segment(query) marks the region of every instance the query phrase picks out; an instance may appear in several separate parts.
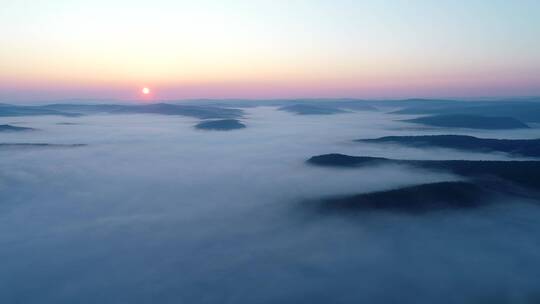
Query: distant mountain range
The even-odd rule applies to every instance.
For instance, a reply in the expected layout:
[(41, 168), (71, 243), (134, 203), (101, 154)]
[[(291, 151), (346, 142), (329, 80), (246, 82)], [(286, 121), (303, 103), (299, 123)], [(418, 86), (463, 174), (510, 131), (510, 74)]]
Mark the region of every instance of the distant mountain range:
[(446, 210), (455, 210), (475, 208), (489, 204), (493, 194), (488, 190), (473, 183), (459, 181), (454, 182), (446, 182), (430, 183), (383, 191), (372, 192), (346, 196), (327, 197), (309, 204), (315, 205), (318, 211), (326, 213), (341, 213), (350, 215), (358, 212), (381, 211), (386, 211), (419, 214), (433, 211)]
[(502, 139), (480, 138), (463, 135), (425, 135), (423, 136), (390, 136), (373, 139), (360, 139), (356, 141), (360, 142), (390, 144), (397, 144), (420, 148), (430, 147), (441, 148), (445, 148), (476, 152), (502, 152), (517, 156), (536, 157), (540, 157), (540, 139)]
[(460, 160), (401, 160), (384, 158), (360, 156), (351, 156), (340, 154), (327, 154), (312, 157), (306, 161), (310, 164), (325, 167), (348, 168), (360, 168), (368, 166), (393, 165), (406, 165), (412, 167), (456, 174), (467, 180), (463, 182), (448, 182), (423, 184), (384, 191), (365, 193), (354, 195), (322, 198), (311, 204), (322, 208), (326, 211), (370, 211), (380, 210), (416, 213), (443, 209), (470, 208), (496, 202), (495, 196), (513, 196), (527, 199), (540, 197), (540, 161), (482, 161)]
[(472, 101), (468, 102), (458, 101), (450, 101), (432, 102), (428, 101), (416, 102), (410, 104), (404, 103), (402, 109), (395, 111), (396, 114), (435, 114), (439, 115), (444, 114), (459, 114), (489, 116), (498, 116), (511, 117), (527, 123), (540, 123), (540, 98), (531, 98), (529, 99), (521, 99), (505, 101)]
[(203, 130), (210, 130), (225, 131), (239, 129), (246, 128), (246, 125), (235, 119), (223, 119), (221, 120), (215, 120), (203, 121), (194, 126), (196, 127), (195, 128)]
[(81, 147), (88, 146), (85, 144), (62, 144), (42, 143), (0, 143), (0, 149), (26, 148), (70, 148)]
[(4, 125), (0, 125), (0, 132), (15, 132), (28, 131), (32, 131), (37, 129), (26, 127), (20, 127), (7, 124), (2, 124)]
[(311, 103), (294, 103), (291, 105), (285, 105), (280, 107), (279, 110), (294, 113), (300, 115), (327, 115), (345, 113), (352, 111), (369, 111), (378, 110), (375, 107), (361, 102), (313, 102)]
[(336, 107), (328, 107), (316, 105), (296, 104), (280, 107), (279, 110), (294, 113), (300, 115), (328, 115), (333, 114), (346, 113), (347, 111), (341, 109)]
[(55, 104), (40, 106), (23, 106), (0, 104), (0, 116), (25, 116), (48, 115), (71, 116), (77, 116), (101, 113), (118, 114), (128, 114), (143, 113), (169, 115), (179, 115), (193, 117), (203, 119), (232, 118), (237, 118), (242, 117), (243, 111), (239, 109), (225, 108), (210, 106), (178, 105), (174, 104), (158, 103), (159, 104), (137, 105), (89, 105), (67, 104)]
[(376, 157), (358, 156), (352, 156), (341, 154), (327, 154), (311, 157), (307, 162), (313, 165), (335, 167), (359, 167), (390, 164), (405, 165), (426, 169), (445, 171), (466, 177), (481, 179), (490, 178), (501, 179), (522, 186), (540, 190), (540, 161), (487, 161), (465, 160), (410, 160), (392, 159)]
[(529, 128), (529, 126), (515, 118), (503, 116), (489, 116), (465, 114), (444, 114), (440, 115), (435, 115), (417, 118), (403, 121), (438, 127), (455, 128), (489, 129), (520, 129)]
[[(289, 112), (302, 115), (325, 114), (337, 114), (349, 111), (384, 110), (397, 114), (448, 115), (456, 115), (502, 116), (515, 119), (525, 123), (540, 123), (540, 97), (532, 97), (530, 98), (510, 98), (498, 100), (465, 101), (461, 100), (419, 99), (391, 100), (365, 100), (349, 98), (327, 99), (282, 99), (260, 100), (227, 99), (221, 100), (202, 99), (181, 101), (169, 101), (160, 103), (141, 105), (115, 104), (89, 104), (89, 100), (40, 106), (24, 106), (5, 104), (0, 104), (0, 116), (54, 115), (69, 116), (76, 116), (97, 113), (148, 113), (170, 115), (181, 115), (205, 119), (215, 119), (240, 118), (243, 114), (242, 108), (261, 106), (273, 106)], [(79, 103), (84, 102), (88, 104)]]

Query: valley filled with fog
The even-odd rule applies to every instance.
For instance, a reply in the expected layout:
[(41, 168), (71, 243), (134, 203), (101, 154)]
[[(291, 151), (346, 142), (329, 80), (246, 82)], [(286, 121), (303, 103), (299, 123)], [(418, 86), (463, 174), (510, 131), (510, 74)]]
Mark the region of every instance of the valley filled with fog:
[(316, 166), (307, 162), (312, 156), (334, 153), (404, 160), (536, 160), (532, 158), (500, 152), (477, 152), (436, 147), (422, 147), (355, 141), (390, 136), (435, 135), (453, 134), (502, 139), (537, 139), (540, 134), (537, 122), (529, 122), (529, 128), (451, 128), (427, 126), (405, 121), (420, 116), (416, 113), (397, 113), (398, 107), (355, 109), (344, 108), (328, 113), (302, 113), (306, 108), (282, 109), (279, 105), (242, 107), (242, 114), (228, 112), (223, 118), (239, 120), (234, 130), (195, 128), (202, 120), (219, 118), (207, 114), (167, 115), (160, 113), (102, 112), (80, 115), (58, 115), (44, 112), (34, 115), (3, 115), (0, 123), (32, 130), (0, 133), (0, 303), (472, 303), (533, 303), (540, 300), (540, 220), (540, 207), (534, 190), (526, 195), (496, 194), (490, 203), (477, 208), (445, 208), (419, 214), (381, 210), (369, 210), (352, 214), (328, 212), (315, 206), (320, 199), (377, 192), (430, 183), (464, 181), (471, 178), (448, 171), (411, 166), (406, 163), (390, 163), (354, 168)]

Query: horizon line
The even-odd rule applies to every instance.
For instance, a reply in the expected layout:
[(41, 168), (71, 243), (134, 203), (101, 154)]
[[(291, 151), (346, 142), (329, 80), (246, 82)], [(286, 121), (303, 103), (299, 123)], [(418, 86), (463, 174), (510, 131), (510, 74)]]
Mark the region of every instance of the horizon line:
[(215, 101), (253, 101), (257, 102), (272, 101), (336, 101), (341, 100), (378, 102), (379, 101), (410, 101), (414, 100), (451, 101), (495, 101), (533, 99), (540, 99), (540, 95), (517, 95), (513, 96), (496, 96), (474, 97), (424, 97), (380, 98), (343, 97), (302, 97), (280, 98), (195, 98), (161, 99), (150, 100), (146, 99), (130, 99), (108, 98), (68, 98), (44, 100), (38, 100), (32, 99), (8, 101), (4, 99), (0, 99), (0, 104), (15, 104), (19, 103), (32, 104), (55, 104), (69, 102), (102, 102), (141, 103), (149, 104), (173, 102)]

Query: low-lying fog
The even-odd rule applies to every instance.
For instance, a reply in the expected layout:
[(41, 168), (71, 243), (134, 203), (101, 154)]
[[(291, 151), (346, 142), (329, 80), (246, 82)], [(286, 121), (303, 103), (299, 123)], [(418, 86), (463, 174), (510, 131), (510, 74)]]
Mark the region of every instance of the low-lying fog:
[(395, 120), (413, 117), (368, 111), (333, 115), (297, 115), (267, 107), (246, 108), (245, 129), (229, 131), (207, 131), (194, 129), (198, 119), (175, 116), (142, 114), (122, 115), (3, 117), (0, 123), (40, 129), (36, 131), (0, 134), (0, 143), (88, 144), (75, 147), (0, 147), (0, 303), (529, 303), (540, 302), (540, 207), (515, 200), (475, 210), (437, 212), (416, 216), (388, 213), (369, 213), (351, 217), (312, 213), (304, 201), (332, 195), (354, 194), (428, 182), (458, 180), (458, 176), (398, 166), (342, 170), (309, 166), (304, 161), (314, 155), (330, 153), (410, 159), (509, 159), (505, 154), (468, 153), (445, 149), (420, 149), (361, 143), (351, 140), (392, 135), (461, 134), (499, 138), (538, 138), (538, 129), (496, 131), (428, 129)]

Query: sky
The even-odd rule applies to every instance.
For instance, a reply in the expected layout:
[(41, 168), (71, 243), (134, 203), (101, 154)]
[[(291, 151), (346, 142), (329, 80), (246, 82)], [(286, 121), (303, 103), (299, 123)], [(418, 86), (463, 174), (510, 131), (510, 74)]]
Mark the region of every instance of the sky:
[[(499, 0), (445, 1), (353, 1), (340, 0), (330, 1), (212, 1), (208, 0), (188, 1), (125, 1), (1, 0), (0, 21), (0, 102), (50, 101), (75, 98), (96, 99), (154, 100), (202, 98), (338, 98), (345, 97), (370, 98), (540, 96), (540, 1), (532, 0), (503, 1)], [(140, 93), (143, 87), (150, 87), (151, 93), (147, 95)]]

